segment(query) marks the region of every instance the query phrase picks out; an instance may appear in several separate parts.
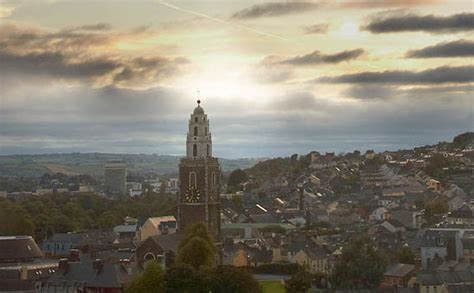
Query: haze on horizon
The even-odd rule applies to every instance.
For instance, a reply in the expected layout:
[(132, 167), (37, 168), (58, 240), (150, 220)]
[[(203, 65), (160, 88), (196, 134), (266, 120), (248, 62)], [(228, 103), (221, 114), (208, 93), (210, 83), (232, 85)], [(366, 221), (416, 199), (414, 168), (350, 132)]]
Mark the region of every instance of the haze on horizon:
[(215, 155), (226, 158), (287, 156), (293, 153), (307, 153), (311, 151), (394, 150), (451, 140), (457, 134), (474, 130), (473, 96), (474, 74), (474, 9), (471, 1), (414, 0), (344, 1), (159, 1), (0, 1), (0, 154), (80, 152), (184, 154), (187, 121), (199, 97), (210, 119)]

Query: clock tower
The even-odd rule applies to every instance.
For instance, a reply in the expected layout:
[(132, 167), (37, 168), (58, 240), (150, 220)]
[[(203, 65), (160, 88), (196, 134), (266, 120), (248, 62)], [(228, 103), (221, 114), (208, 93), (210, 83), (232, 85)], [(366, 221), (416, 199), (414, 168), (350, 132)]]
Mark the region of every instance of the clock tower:
[(184, 230), (188, 225), (202, 222), (207, 226), (208, 230), (216, 242), (220, 242), (220, 166), (217, 158), (212, 157), (212, 142), (208, 119), (198, 99), (198, 104), (191, 115), (189, 122), (186, 145), (186, 157), (181, 160), (179, 167), (180, 191), (178, 207), (178, 226), (180, 230)]

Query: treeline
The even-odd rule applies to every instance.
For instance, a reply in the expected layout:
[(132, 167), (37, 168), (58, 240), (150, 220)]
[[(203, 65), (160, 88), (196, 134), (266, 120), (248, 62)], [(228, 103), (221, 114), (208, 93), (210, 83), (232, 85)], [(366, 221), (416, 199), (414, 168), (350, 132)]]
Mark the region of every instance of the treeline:
[(13, 192), (34, 192), (38, 188), (51, 188), (58, 187), (67, 188), (71, 191), (78, 191), (81, 184), (95, 186), (99, 185), (99, 181), (88, 175), (77, 175), (71, 176), (61, 173), (45, 173), (39, 177), (0, 177), (0, 191)]
[(142, 197), (112, 200), (89, 193), (72, 196), (65, 194), (58, 194), (24, 198), (19, 200), (0, 199), (0, 235), (32, 235), (38, 241), (46, 238), (57, 232), (76, 232), (93, 229), (110, 229), (114, 226), (122, 223), (125, 216), (129, 216), (137, 218), (145, 218), (168, 214), (174, 214), (176, 202), (173, 196), (150, 193)]

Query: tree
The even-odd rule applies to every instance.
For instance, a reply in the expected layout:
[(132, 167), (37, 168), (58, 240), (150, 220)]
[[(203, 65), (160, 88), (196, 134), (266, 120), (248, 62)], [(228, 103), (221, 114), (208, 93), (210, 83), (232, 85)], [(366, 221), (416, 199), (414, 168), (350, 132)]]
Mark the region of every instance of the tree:
[(289, 279), (285, 281), (285, 287), (287, 292), (290, 293), (304, 293), (311, 289), (312, 276), (309, 272), (303, 271), (301, 271), (293, 275)]
[(196, 270), (203, 266), (211, 266), (214, 262), (215, 250), (207, 241), (200, 237), (193, 237), (185, 244), (179, 249), (177, 259), (176, 258), (177, 263), (186, 264), (190, 265)]
[(473, 145), (474, 143), (474, 132), (467, 132), (457, 136), (453, 139), (453, 143), (455, 147), (461, 148), (465, 148), (470, 145)]
[(199, 277), (199, 276), (192, 266), (187, 264), (176, 264), (168, 269), (166, 273), (165, 280), (165, 291), (170, 293), (177, 292), (199, 292), (203, 290), (203, 287), (207, 287), (203, 283), (204, 280)]
[(240, 169), (236, 169), (229, 175), (228, 184), (229, 187), (237, 187), (241, 184), (248, 180), (248, 176), (244, 171)]
[(157, 293), (165, 292), (164, 287), (164, 275), (159, 262), (155, 260), (151, 260), (146, 263), (144, 271), (135, 275), (129, 283), (126, 288), (126, 293), (156, 292)]
[(262, 291), (257, 281), (253, 278), (251, 274), (244, 269), (232, 266), (220, 266), (215, 268), (212, 274), (210, 289), (210, 292), (242, 293), (258, 293)]
[(400, 263), (409, 264), (414, 264), (415, 262), (415, 256), (414, 254), (409, 247), (405, 246), (398, 250), (398, 260)]
[(177, 263), (187, 264), (190, 265), (197, 270), (202, 266), (211, 266), (214, 262), (216, 251), (213, 241), (204, 223), (196, 223), (198, 224), (191, 225), (186, 228), (184, 237), (179, 244), (178, 247)]
[(387, 262), (385, 256), (375, 249), (372, 243), (367, 238), (359, 238), (354, 240), (347, 246), (343, 248), (341, 258), (337, 261), (332, 274), (332, 283), (334, 288), (341, 289), (371, 289), (377, 287), (381, 282), (386, 268)]
[(178, 251), (192, 239), (192, 238), (197, 237), (201, 238), (204, 240), (214, 248), (214, 243), (204, 223), (200, 222), (193, 225), (189, 225), (185, 230), (183, 238), (180, 242), (178, 246)]

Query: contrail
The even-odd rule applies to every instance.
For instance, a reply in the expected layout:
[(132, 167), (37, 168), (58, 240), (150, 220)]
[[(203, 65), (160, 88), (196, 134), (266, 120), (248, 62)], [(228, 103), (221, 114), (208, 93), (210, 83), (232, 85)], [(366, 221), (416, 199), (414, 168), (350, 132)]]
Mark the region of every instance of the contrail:
[(250, 27), (235, 23), (230, 22), (222, 19), (217, 18), (198, 12), (182, 8), (166, 2), (158, 0), (157, 2), (163, 5), (173, 9), (179, 11), (191, 14), (200, 17), (208, 19), (219, 23), (238, 28), (254, 33), (264, 36), (281, 40), (285, 41), (289, 41), (289, 40), (283, 37), (274, 34), (268, 33), (262, 31), (256, 30)]

